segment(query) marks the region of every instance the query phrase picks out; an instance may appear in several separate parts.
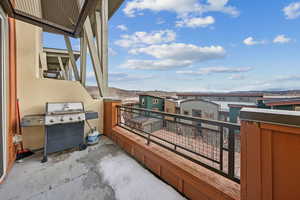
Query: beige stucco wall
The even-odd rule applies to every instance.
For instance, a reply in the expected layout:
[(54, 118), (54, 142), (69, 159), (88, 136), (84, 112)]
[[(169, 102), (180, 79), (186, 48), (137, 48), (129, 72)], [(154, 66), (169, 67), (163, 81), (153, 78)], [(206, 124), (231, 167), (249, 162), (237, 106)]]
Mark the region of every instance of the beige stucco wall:
[[(184, 115), (184, 111), (187, 111), (189, 114), (189, 116), (192, 116), (193, 112), (193, 110), (197, 110), (201, 111), (202, 116), (200, 117), (203, 118), (213, 120), (218, 120), (219, 116), (219, 105), (216, 104), (211, 102), (200, 100), (187, 100), (182, 102), (181, 103), (180, 108), (180, 112), (183, 116)], [(202, 126), (208, 128), (215, 129), (218, 127), (202, 123)], [(190, 121), (185, 121), (185, 123), (193, 123)]]
[(210, 102), (199, 100), (188, 100), (183, 102), (182, 101), (180, 108), (180, 112), (183, 116), (185, 110), (186, 111), (189, 112), (189, 115), (192, 116), (192, 111), (195, 110), (200, 110), (202, 113), (202, 118), (210, 119), (214, 120), (218, 120), (218, 117), (219, 105)]
[(172, 101), (166, 99), (165, 102), (165, 107), (164, 111), (169, 113), (176, 114), (176, 103)]
[[(176, 114), (176, 103), (172, 101), (165, 99), (165, 102), (164, 107), (165, 105), (164, 111), (169, 113)], [(172, 117), (166, 117), (167, 120), (174, 120), (174, 118)]]
[[(41, 46), (40, 44), (41, 38), (41, 32), (40, 28), (18, 21), (16, 26), (17, 32), (17, 74), (18, 80), (17, 84), (18, 96), (20, 103), (21, 116), (33, 114), (39, 114), (44, 113), (46, 102), (57, 102), (80, 101), (84, 102), (85, 110), (99, 111), (100, 120), (95, 120), (91, 121), (92, 126), (96, 126), (102, 133), (103, 127), (103, 108), (103, 99), (97, 100), (92, 99), (85, 89), (79, 82), (67, 81), (63, 80), (41, 79), (39, 77), (39, 54)], [(23, 133), (24, 147), (32, 149), (38, 149), (43, 146), (44, 134), (44, 127), (33, 127), (31, 128), (23, 128)], [(86, 132), (89, 130), (86, 126)]]

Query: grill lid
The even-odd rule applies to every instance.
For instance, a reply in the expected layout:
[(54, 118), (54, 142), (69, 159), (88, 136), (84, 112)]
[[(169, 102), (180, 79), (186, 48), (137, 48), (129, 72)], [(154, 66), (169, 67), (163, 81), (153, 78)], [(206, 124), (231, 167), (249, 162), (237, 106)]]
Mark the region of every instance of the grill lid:
[(46, 106), (46, 115), (56, 115), (69, 114), (73, 114), (80, 113), (84, 112), (84, 107), (82, 102), (63, 102), (61, 103), (47, 103)]

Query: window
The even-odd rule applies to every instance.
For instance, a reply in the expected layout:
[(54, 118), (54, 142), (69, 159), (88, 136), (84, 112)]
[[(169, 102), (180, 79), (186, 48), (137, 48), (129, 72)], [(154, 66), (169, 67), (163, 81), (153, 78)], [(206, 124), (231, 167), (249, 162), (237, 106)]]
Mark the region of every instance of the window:
[(153, 104), (158, 104), (159, 102), (159, 100), (157, 99), (153, 99)]
[(192, 113), (193, 118), (194, 117), (198, 117), (201, 118), (202, 116), (202, 111), (200, 110), (194, 110), (193, 108)]

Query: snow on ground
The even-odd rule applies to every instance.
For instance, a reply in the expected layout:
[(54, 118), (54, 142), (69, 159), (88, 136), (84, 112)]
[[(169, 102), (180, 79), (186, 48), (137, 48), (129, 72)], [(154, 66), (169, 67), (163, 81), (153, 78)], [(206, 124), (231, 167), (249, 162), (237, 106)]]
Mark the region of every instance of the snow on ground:
[(170, 186), (160, 180), (147, 170), (141, 167), (136, 161), (124, 154), (121, 154), (114, 157), (110, 156), (105, 157), (100, 164), (100, 166), (103, 176), (104, 180), (114, 189), (115, 193), (117, 199), (124, 200), (151, 200), (155, 199), (170, 200), (182, 200), (186, 198), (184, 198)]
[(47, 163), (39, 163), (42, 157), (42, 153), (37, 153), (32, 157), (24, 159), (24, 163), (16, 163), (3, 184), (0, 184), (0, 200), (151, 200), (161, 199), (164, 200), (179, 200), (184, 199), (179, 193), (156, 177), (149, 171), (145, 169), (132, 158), (118, 147), (117, 145), (107, 138), (103, 137), (98, 145), (90, 147), (84, 151), (69, 151), (57, 153), (50, 155)]

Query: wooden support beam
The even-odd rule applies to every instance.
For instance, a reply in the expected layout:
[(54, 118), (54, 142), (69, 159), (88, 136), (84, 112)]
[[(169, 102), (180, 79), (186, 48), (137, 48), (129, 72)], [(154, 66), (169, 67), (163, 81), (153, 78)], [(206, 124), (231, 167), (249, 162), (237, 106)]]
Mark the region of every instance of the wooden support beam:
[(61, 57), (59, 57), (61, 56), (57, 57), (59, 62), (60, 68), (60, 69), (62, 72), (64, 80), (67, 80), (66, 71), (65, 71)]
[(67, 49), (69, 54), (71, 65), (73, 69), (74, 75), (76, 81), (80, 81), (79, 73), (77, 67), (76, 62), (72, 48), (71, 44), (70, 39), (69, 37), (65, 35), (64, 37)]
[[(96, 26), (95, 30), (97, 45), (97, 50), (100, 61), (101, 64), (102, 58), (102, 16), (100, 12), (99, 11), (95, 11), (95, 20)], [(102, 70), (103, 70), (102, 64), (101, 66)]]
[(92, 63), (94, 70), (98, 88), (100, 96), (103, 97), (103, 93), (102, 84), (103, 76), (100, 61), (97, 51), (96, 44), (95, 46), (94, 40), (91, 23), (89, 17), (87, 17), (87, 18), (84, 25), (85, 36), (87, 40), (87, 45), (88, 43), (89, 50), (91, 57)]
[(72, 78), (72, 76), (71, 63), (69, 59), (65, 66), (66, 78), (66, 80), (70, 80), (71, 82)]
[(103, 90), (104, 96), (107, 96), (108, 94), (108, 18), (109, 20), (108, 13), (108, 0), (102, 0), (101, 3), (102, 3), (101, 8), (101, 20), (102, 30), (101, 28), (102, 34), (102, 45), (100, 49), (102, 53), (101, 62), (103, 77), (102, 82), (103, 86)]
[(67, 62), (68, 67), (69, 71), (68, 69), (69, 76), (69, 80), (72, 81), (73, 79), (72, 78), (76, 76), (73, 76), (74, 72), (71, 61), (70, 62), (70, 58), (68, 64)]
[(81, 56), (80, 61), (80, 70), (81, 76), (80, 74), (81, 82), (81, 83), (85, 88), (86, 84), (86, 66), (87, 50), (87, 41), (85, 36), (84, 35), (86, 33), (83, 33), (83, 36), (80, 40), (80, 52)]

